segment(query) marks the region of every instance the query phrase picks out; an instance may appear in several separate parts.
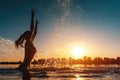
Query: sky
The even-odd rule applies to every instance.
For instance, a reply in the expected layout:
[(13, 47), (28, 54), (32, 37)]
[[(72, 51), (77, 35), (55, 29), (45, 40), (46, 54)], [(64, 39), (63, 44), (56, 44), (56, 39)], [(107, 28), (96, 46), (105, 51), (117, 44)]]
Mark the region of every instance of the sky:
[(75, 46), (79, 46), (85, 50), (85, 52), (84, 56), (97, 57), (112, 57), (114, 58), (120, 55), (120, 5), (120, 1), (118, 0), (0, 0), (0, 61), (15, 61), (23, 60), (24, 54), (24, 49), (22, 48), (16, 50), (14, 46), (14, 42), (25, 30), (29, 30), (31, 15), (30, 13), (32, 8), (36, 9), (35, 10), (35, 21), (37, 18), (38, 22), (39, 20), (38, 33), (34, 42), (37, 49), (37, 53), (35, 56), (36, 59), (50, 57), (72, 57), (70, 50), (71, 48)]

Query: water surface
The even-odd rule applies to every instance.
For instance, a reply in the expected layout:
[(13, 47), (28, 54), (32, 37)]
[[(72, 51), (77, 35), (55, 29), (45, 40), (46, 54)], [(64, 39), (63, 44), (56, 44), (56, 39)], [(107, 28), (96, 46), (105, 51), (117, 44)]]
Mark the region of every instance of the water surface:
[[(38, 65), (34, 65), (36, 66), (32, 66), (32, 67), (29, 72), (30, 72), (30, 76), (31, 78), (26, 80), (120, 80), (120, 65), (73, 65), (69, 67), (60, 67), (62, 68), (54, 67), (42, 67)], [(8, 65), (4, 64), (6, 65), (0, 65), (0, 80), (23, 80), (22, 73), (14, 69), (19, 65)]]

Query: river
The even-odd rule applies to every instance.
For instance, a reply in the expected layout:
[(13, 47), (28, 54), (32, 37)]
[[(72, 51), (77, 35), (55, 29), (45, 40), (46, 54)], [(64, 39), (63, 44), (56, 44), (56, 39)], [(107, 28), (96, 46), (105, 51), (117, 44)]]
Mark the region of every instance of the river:
[(0, 67), (0, 80), (120, 80), (120, 65), (74, 65), (67, 67), (42, 67), (39, 65), (32, 65), (32, 67), (29, 72), (30, 74), (30, 78), (28, 79), (23, 79), (23, 74), (15, 69), (18, 65), (13, 65), (1, 64)]

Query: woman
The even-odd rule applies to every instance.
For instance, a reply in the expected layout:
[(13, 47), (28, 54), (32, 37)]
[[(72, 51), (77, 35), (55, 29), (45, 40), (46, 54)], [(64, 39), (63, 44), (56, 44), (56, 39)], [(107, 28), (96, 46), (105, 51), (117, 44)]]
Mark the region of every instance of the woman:
[(17, 68), (18, 70), (23, 71), (28, 69), (28, 67), (30, 67), (31, 60), (32, 60), (36, 52), (36, 49), (33, 43), (35, 37), (37, 33), (37, 30), (38, 22), (37, 20), (34, 28), (34, 11), (33, 9), (31, 13), (32, 17), (31, 18), (30, 31), (25, 31), (15, 42), (15, 44), (16, 48), (21, 47), (23, 47), (23, 43), (25, 40), (25, 55), (23, 63)]

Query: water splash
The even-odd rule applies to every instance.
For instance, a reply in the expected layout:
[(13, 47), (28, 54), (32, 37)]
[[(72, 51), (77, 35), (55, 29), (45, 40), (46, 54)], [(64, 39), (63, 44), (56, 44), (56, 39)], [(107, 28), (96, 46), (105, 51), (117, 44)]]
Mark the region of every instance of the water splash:
[[(65, 54), (69, 54), (69, 48), (70, 46), (68, 45), (76, 39), (76, 41), (78, 36), (77, 36), (79, 33), (80, 28), (81, 28), (79, 23), (75, 22), (75, 23), (73, 22), (77, 20), (74, 19), (75, 14), (72, 10), (73, 6), (75, 6), (74, 2), (71, 0), (57, 0), (56, 5), (58, 5), (58, 7), (61, 13), (60, 17), (57, 17), (55, 21), (53, 23), (53, 32), (51, 41), (51, 45), (53, 45), (53, 51), (50, 52), (53, 53), (53, 52), (59, 56), (67, 57), (65, 56), (69, 57), (70, 56)], [(75, 13), (80, 13), (79, 15), (81, 15), (81, 9), (80, 10), (77, 4), (76, 9), (77, 7), (79, 11)], [(62, 55), (59, 54), (63, 53), (62, 54)], [(76, 38), (75, 37), (76, 35)]]
[(50, 27), (48, 28), (51, 28), (50, 34), (47, 42), (48, 43), (47, 45), (42, 52), (44, 55), (44, 53), (49, 54), (45, 56), (48, 57), (69, 57), (71, 56), (69, 50), (71, 46), (74, 42), (81, 41), (79, 40), (80, 36), (81, 25), (80, 22), (81, 24), (81, 19), (82, 9), (79, 3), (73, 0), (50, 0), (49, 3), (48, 2), (46, 6), (46, 1), (42, 0), (41, 0), (41, 4), (39, 5), (42, 5), (41, 10), (44, 6), (45, 7), (44, 12), (43, 10), (42, 15), (50, 19), (47, 20), (51, 23), (46, 25)]

